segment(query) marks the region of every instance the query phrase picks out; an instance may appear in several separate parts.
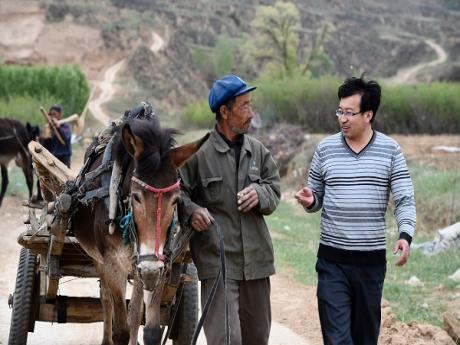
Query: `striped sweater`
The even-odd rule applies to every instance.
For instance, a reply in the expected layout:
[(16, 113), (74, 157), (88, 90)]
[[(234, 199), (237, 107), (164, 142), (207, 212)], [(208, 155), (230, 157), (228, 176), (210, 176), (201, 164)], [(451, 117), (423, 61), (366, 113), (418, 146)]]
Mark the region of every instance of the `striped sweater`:
[(315, 201), (306, 211), (315, 212), (322, 208), (320, 243), (318, 257), (342, 263), (359, 264), (378, 264), (386, 262), (386, 233), (385, 218), (390, 192), (392, 193), (395, 205), (395, 216), (398, 224), (399, 238), (404, 238), (410, 243), (415, 231), (416, 213), (413, 187), (410, 175), (403, 155), (399, 146), (394, 140), (379, 132), (374, 131), (373, 137), (365, 148), (358, 154), (352, 151), (341, 132), (326, 138), (317, 147), (312, 160), (307, 182), (314, 195)]

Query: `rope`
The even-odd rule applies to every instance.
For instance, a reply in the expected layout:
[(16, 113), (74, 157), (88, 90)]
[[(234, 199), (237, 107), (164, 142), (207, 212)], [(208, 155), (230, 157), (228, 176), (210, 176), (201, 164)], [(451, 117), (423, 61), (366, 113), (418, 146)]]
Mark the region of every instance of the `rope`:
[(226, 344), (230, 345), (230, 337), (228, 308), (227, 291), (226, 267), (225, 258), (225, 253), (224, 238), (219, 225), (217, 221), (213, 220), (213, 224), (215, 225), (215, 229), (219, 239), (219, 253), (220, 265), (219, 270), (214, 282), (207, 300), (202, 311), (201, 317), (194, 332), (192, 341), (192, 345), (196, 345), (198, 338), (199, 334), (204, 323), (204, 321), (209, 311), (210, 306), (215, 296), (220, 278), (222, 276), (224, 291), (225, 319), (224, 318), (225, 326), (225, 332)]
[(129, 211), (126, 215), (121, 218), (119, 224), (122, 231), (123, 244), (125, 245), (129, 245), (130, 241), (130, 226), (132, 222), (133, 216), (133, 215), (132, 211)]
[(26, 156), (30, 154), (28, 153), (27, 149), (24, 146), (17, 134), (16, 128), (14, 128), (13, 131), (14, 135), (16, 138), (20, 146), (26, 155)]
[(15, 138), (15, 136), (13, 135), (8, 136), (2, 137), (1, 136), (0, 141), (7, 140)]

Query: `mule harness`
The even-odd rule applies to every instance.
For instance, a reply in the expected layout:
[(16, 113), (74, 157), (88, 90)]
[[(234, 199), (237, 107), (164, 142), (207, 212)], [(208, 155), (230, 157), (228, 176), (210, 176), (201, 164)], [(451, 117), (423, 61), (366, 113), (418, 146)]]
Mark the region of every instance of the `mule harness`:
[(139, 256), (139, 261), (147, 260), (152, 258), (162, 260), (160, 261), (165, 261), (165, 256), (159, 254), (159, 245), (161, 234), (161, 206), (163, 194), (176, 190), (180, 188), (180, 180), (178, 180), (173, 184), (167, 187), (161, 188), (157, 188), (149, 185), (137, 178), (138, 177), (133, 176), (132, 181), (139, 185), (145, 190), (155, 194), (157, 201), (156, 216), (155, 239), (155, 250), (153, 255), (149, 254)]

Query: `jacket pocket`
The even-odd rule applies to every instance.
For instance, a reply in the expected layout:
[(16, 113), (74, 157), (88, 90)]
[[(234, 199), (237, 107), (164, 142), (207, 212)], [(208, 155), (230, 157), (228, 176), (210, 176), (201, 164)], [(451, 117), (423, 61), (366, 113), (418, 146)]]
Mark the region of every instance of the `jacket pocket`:
[(215, 177), (208, 177), (202, 178), (202, 183), (204, 194), (205, 201), (210, 204), (223, 202), (223, 177), (219, 176)]

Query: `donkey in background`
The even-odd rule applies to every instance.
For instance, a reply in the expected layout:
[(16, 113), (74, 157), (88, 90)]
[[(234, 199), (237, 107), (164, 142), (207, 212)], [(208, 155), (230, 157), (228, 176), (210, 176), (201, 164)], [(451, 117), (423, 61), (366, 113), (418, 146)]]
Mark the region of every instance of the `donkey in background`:
[(0, 195), (0, 207), (1, 205), (9, 182), (7, 166), (13, 158), (17, 158), (16, 163), (21, 167), (24, 174), (29, 192), (29, 200), (32, 196), (33, 186), (33, 171), (31, 157), (27, 150), (28, 143), (32, 140), (36, 140), (39, 134), (39, 126), (31, 126), (28, 122), (25, 127), (21, 122), (13, 119), (1, 118), (0, 121), (0, 164), (2, 181)]

